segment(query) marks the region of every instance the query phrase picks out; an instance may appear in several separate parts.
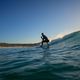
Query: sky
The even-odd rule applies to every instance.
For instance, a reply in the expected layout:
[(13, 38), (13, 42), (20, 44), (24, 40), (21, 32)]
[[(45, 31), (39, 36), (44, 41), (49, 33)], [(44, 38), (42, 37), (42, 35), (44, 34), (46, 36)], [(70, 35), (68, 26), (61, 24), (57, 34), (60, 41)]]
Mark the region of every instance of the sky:
[(40, 42), (41, 40), (41, 35), (42, 31), (45, 35), (47, 35), (50, 40), (54, 39), (55, 38), (61, 37), (68, 33), (73, 32), (79, 30), (80, 30), (80, 0), (0, 0), (0, 42), (17, 43), (33, 43)]

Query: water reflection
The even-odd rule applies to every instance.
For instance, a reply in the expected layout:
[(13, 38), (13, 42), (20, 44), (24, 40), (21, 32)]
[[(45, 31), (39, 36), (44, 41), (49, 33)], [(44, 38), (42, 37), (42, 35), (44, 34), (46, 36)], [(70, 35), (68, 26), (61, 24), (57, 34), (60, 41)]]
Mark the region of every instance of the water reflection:
[(48, 48), (43, 48), (43, 55), (42, 59), (45, 64), (49, 64), (50, 56), (50, 49)]

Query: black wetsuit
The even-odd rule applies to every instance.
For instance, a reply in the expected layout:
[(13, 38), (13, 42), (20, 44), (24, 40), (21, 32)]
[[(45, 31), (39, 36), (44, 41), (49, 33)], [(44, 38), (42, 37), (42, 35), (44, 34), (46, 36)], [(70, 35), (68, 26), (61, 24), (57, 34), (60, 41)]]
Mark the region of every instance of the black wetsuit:
[(46, 42), (49, 48), (48, 41), (49, 43), (49, 40), (46, 35), (45, 36), (42, 32), (41, 40), (42, 38), (41, 47), (42, 47), (44, 42)]
[(49, 42), (48, 38), (44, 35), (42, 35), (41, 38), (42, 38), (42, 42)]

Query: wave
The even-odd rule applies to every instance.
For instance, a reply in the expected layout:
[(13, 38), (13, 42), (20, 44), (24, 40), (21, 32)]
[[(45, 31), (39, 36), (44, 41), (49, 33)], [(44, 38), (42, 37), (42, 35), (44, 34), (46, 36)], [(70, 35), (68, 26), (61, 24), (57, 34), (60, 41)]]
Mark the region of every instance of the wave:
[(62, 45), (63, 47), (67, 46), (65, 47), (69, 46), (67, 47), (71, 46), (78, 45), (80, 44), (80, 31), (76, 31), (78, 32), (74, 32), (64, 36), (63, 38), (59, 38), (51, 41), (50, 45), (55, 45), (53, 46), (57, 45), (55, 46), (59, 45), (57, 46)]

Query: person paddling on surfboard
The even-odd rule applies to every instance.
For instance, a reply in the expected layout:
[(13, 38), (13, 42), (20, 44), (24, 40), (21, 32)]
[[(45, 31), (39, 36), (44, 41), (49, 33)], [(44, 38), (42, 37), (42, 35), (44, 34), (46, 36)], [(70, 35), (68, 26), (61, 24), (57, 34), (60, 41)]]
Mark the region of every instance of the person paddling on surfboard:
[(45, 33), (41, 33), (42, 37), (41, 35), (42, 42), (41, 43), (41, 48), (43, 45), (43, 43), (47, 43), (48, 47), (50, 46), (48, 44), (49, 40), (46, 35), (43, 34)]

